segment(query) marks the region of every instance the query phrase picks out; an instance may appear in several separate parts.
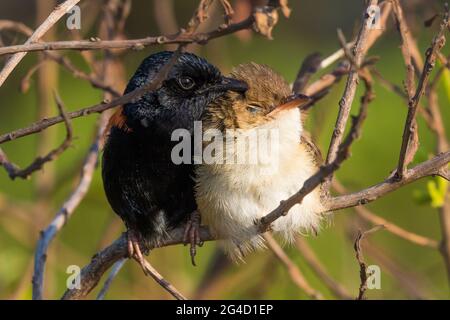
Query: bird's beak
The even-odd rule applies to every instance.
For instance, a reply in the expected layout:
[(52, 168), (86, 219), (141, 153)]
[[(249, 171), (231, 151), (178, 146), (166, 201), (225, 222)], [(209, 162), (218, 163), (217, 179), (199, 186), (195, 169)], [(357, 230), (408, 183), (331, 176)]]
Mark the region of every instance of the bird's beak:
[(290, 110), (294, 108), (303, 106), (310, 102), (312, 99), (309, 97), (305, 95), (301, 94), (293, 94), (284, 99), (284, 100), (280, 105), (276, 106), (273, 110), (268, 113), (269, 116), (275, 116), (279, 114), (284, 111)]
[(239, 93), (244, 93), (248, 90), (248, 86), (246, 82), (232, 78), (227, 77), (223, 77), (221, 83), (220, 83), (215, 86), (215, 90), (224, 92), (227, 91), (233, 91)]

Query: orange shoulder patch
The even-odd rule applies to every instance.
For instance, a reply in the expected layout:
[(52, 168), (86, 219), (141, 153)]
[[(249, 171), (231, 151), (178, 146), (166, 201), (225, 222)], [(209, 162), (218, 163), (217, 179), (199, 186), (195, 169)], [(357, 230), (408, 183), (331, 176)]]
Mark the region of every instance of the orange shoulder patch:
[(132, 130), (126, 124), (126, 117), (123, 113), (123, 107), (119, 107), (116, 111), (110, 118), (107, 126), (105, 132), (108, 135), (113, 126), (114, 127), (121, 129), (126, 132), (131, 132)]

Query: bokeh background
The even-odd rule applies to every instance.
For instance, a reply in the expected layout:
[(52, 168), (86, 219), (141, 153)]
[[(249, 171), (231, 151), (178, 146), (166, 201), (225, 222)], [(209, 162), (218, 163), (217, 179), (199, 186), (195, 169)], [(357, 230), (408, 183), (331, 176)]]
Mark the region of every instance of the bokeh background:
[[(92, 141), (98, 114), (73, 120), (75, 139), (72, 147), (56, 161), (46, 165), (43, 171), (33, 174), (32, 179), (11, 181), (4, 170), (0, 170), (0, 299), (30, 299), (34, 251), (40, 230), (44, 230), (77, 182), (83, 159)], [(293, 82), (303, 59), (310, 53), (319, 52), (326, 56), (340, 48), (335, 31), (341, 27), (349, 40), (354, 36), (359, 24), (364, 0), (298, 0), (289, 2), (293, 12), (288, 20), (282, 16), (273, 33), (274, 41), (248, 31), (214, 40), (204, 47), (195, 46), (190, 49), (210, 60), (226, 73), (236, 64), (251, 61), (268, 64)], [(197, 256), (197, 267), (191, 266), (187, 248), (180, 245), (154, 250), (149, 257), (152, 264), (186, 296), (206, 299), (308, 299), (307, 295), (294, 284), (286, 270), (269, 251), (252, 254), (245, 264), (234, 265), (226, 260), (217, 259), (217, 243), (206, 243)], [(380, 266), (382, 272), (381, 289), (366, 292), (369, 299), (449, 298), (449, 290), (443, 259), (437, 250), (415, 245), (384, 231), (379, 231), (367, 240), (364, 251), (366, 262)], [(58, 91), (69, 111), (98, 103), (103, 93), (50, 62), (44, 63), (30, 79), (28, 91), (20, 92), (26, 72), (37, 63), (40, 55), (30, 52), (0, 89), (0, 134), (22, 127), (44, 116), (57, 114), (51, 91)], [(122, 223), (109, 207), (104, 194), (99, 170), (97, 170), (89, 192), (70, 220), (53, 242), (48, 254), (44, 297), (58, 299), (65, 290), (68, 265), (86, 265), (94, 253), (107, 245), (124, 231)], [(352, 148), (352, 156), (337, 173), (338, 180), (350, 190), (358, 190), (385, 179), (396, 166), (406, 111), (404, 100), (377, 84), (375, 88), (377, 98), (370, 106), (362, 137)], [(362, 222), (352, 209), (339, 211), (317, 236), (304, 237), (329, 274), (356, 297), (359, 284), (359, 269), (353, 249), (353, 243), (359, 228), (366, 229), (371, 226)], [(431, 203), (430, 189), (436, 180), (427, 178), (395, 192), (367, 206), (375, 213), (411, 231), (437, 240), (441, 239), (438, 211)], [(131, 39), (174, 32), (189, 21), (198, 1), (160, 0), (134, 0), (125, 28), (125, 36)], [(153, 299), (170, 297), (155, 282), (144, 276), (136, 263), (128, 261), (116, 279), (107, 295), (108, 299)], [(12, 161), (24, 166), (62, 141), (65, 134), (63, 124), (43, 132), (1, 145)], [(307, 125), (324, 154), (328, 146), (345, 80), (341, 82), (311, 110)], [(401, 86), (405, 73), (400, 48), (400, 37), (390, 21), (390, 29), (372, 49), (368, 55), (381, 57), (376, 67), (385, 77)], [(429, 28), (424, 28), (424, 22), (442, 9), (444, 1), (438, 0), (403, 0), (408, 21), (423, 53), (429, 45), (436, 30), (436, 24)], [(20, 21), (34, 29), (46, 17), (55, 4), (53, 0), (0, 1), (0, 18)], [(81, 1), (82, 15), (81, 36), (86, 39), (98, 36), (98, 24), (102, 16), (101, 1)], [(311, 270), (295, 246), (285, 246), (286, 251), (314, 288), (330, 299), (336, 298)], [(120, 58), (124, 68), (124, 81), (128, 80), (143, 58), (165, 48), (157, 46), (137, 51), (122, 52)], [(435, 152), (435, 138), (421, 119), (419, 125), (421, 144), (415, 162), (425, 160)], [(439, 97), (445, 123), (450, 128), (450, 75), (447, 70), (439, 84)], [(74, 40), (74, 32), (68, 31), (63, 18), (45, 40)], [(3, 44), (22, 43), (26, 38), (13, 32), (1, 32)], [(237, 12), (236, 20), (244, 18), (249, 7), (246, 0), (231, 1)], [(78, 52), (64, 52), (80, 69), (89, 70)], [(214, 21), (220, 21), (220, 7), (216, 6), (212, 15)], [(203, 30), (215, 28), (214, 22), (202, 26)], [(450, 52), (448, 44), (442, 52), (447, 56)], [(117, 85), (122, 92), (125, 83), (119, 81)], [(172, 6), (174, 15), (163, 11)], [(88, 297), (95, 298), (99, 286)], [(5, 57), (0, 57), (0, 64), (4, 63)], [(357, 97), (353, 110), (357, 109)]]

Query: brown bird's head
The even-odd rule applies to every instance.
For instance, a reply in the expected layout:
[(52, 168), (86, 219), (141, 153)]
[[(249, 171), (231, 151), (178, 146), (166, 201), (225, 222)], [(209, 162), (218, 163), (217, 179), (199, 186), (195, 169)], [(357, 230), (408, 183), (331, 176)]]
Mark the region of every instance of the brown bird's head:
[(295, 119), (300, 122), (298, 108), (310, 101), (310, 98), (306, 96), (292, 93), (289, 85), (283, 77), (267, 66), (254, 63), (249, 63), (240, 65), (233, 70), (230, 76), (235, 79), (243, 81), (248, 84), (248, 90), (244, 93), (229, 92), (208, 106), (208, 110), (203, 123), (205, 128), (214, 128), (223, 131), (227, 129), (241, 129), (243, 130), (256, 128), (269, 124), (275, 120), (287, 116), (292, 117), (293, 113), (287, 112), (297, 109), (295, 113), (299, 116)]

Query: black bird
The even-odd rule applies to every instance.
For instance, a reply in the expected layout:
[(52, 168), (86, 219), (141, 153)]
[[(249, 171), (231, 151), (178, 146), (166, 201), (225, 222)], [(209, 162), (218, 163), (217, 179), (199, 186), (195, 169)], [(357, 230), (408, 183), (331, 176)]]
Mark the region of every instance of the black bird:
[[(112, 208), (124, 220), (128, 233), (128, 248), (130, 256), (135, 255), (143, 264), (143, 257), (139, 246), (141, 242), (145, 254), (149, 245), (154, 246), (167, 237), (168, 231), (187, 222), (190, 227), (195, 227), (198, 220), (190, 221), (192, 214), (196, 209), (194, 190), (194, 164), (175, 164), (171, 158), (172, 148), (179, 142), (171, 141), (172, 132), (180, 127), (193, 133), (194, 121), (200, 120), (207, 105), (228, 91), (245, 92), (248, 86), (244, 82), (222, 76), (219, 70), (204, 59), (190, 53), (182, 53), (161, 85), (159, 89), (147, 93), (137, 100), (126, 104), (112, 116), (107, 131), (108, 136), (104, 149), (102, 167), (102, 174), (106, 196)], [(124, 93), (128, 93), (152, 81), (160, 69), (172, 58), (173, 52), (164, 51), (151, 55), (143, 61), (128, 84)], [(194, 264), (195, 247), (198, 237), (192, 229), (185, 233), (190, 235), (192, 260)]]

